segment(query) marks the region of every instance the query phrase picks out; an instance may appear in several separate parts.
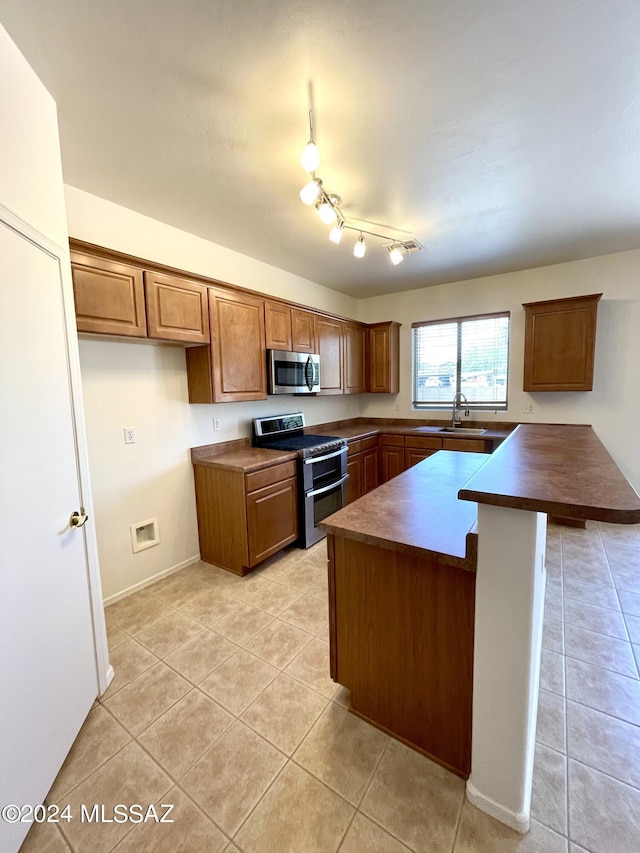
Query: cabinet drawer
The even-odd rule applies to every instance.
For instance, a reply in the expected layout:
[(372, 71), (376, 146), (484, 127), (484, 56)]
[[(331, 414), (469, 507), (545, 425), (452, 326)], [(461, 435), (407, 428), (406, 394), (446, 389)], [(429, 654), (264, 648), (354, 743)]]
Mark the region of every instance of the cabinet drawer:
[(443, 439), (435, 436), (431, 437), (423, 436), (407, 436), (405, 440), (405, 447), (410, 448), (437, 450), (442, 449), (443, 445)]
[(382, 444), (388, 446), (392, 446), (403, 447), (405, 442), (405, 438), (403, 435), (389, 434), (384, 434), (382, 437)]
[(361, 440), (361, 450), (364, 451), (372, 448), (376, 448), (378, 445), (378, 435), (373, 436)]
[(245, 474), (245, 488), (248, 493), (281, 481), (295, 476), (296, 470), (296, 464), (294, 460), (287, 462), (278, 464), (258, 471)]
[(362, 448), (362, 442), (359, 440), (348, 441), (348, 450), (347, 454), (349, 458), (350, 457), (357, 453), (361, 452)]
[(459, 451), (476, 452), (483, 453), (488, 452), (485, 442), (481, 440), (467, 439), (445, 439), (443, 441), (443, 449), (448, 450)]

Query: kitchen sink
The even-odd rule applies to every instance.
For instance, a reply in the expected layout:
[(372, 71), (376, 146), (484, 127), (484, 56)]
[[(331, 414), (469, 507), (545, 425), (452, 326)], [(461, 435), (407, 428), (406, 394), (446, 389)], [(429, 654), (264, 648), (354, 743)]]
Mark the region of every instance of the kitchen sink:
[(453, 433), (463, 435), (481, 435), (488, 431), (484, 428), (476, 428), (454, 427), (444, 427), (439, 430), (440, 432)]

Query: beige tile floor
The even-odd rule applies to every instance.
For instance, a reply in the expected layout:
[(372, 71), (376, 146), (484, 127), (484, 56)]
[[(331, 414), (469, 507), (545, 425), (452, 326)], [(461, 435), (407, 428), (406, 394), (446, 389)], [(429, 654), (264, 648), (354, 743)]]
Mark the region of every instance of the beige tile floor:
[(291, 853), (408, 853), (561, 853), (638, 853), (640, 840), (640, 528), (591, 523), (586, 531), (550, 526), (547, 551), (548, 585), (531, 825), (530, 834), (521, 837), (468, 805), (461, 780), (347, 712), (349, 694), (328, 679), (327, 593), (324, 542), (307, 551), (289, 550), (243, 580), (200, 562), (106, 609), (111, 658), (117, 674), (109, 690), (94, 706), (50, 792), (48, 802), (71, 805), (75, 815), (83, 804), (174, 804), (173, 824), (68, 824), (35, 826), (22, 848), (27, 853), (126, 851)]

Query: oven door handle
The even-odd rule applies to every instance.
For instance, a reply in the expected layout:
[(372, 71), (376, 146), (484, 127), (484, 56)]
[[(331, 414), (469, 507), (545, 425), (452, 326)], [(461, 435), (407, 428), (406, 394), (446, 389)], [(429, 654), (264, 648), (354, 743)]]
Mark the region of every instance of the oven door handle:
[(308, 491), (305, 494), (305, 498), (316, 497), (314, 496), (320, 495), (338, 487), (342, 485), (348, 479), (350, 475), (347, 473), (337, 481), (329, 485), (319, 489)]
[(313, 464), (322, 461), (327, 460), (346, 453), (348, 448), (345, 446), (336, 451), (326, 454), (321, 456), (311, 457), (304, 459), (304, 464), (307, 465)]

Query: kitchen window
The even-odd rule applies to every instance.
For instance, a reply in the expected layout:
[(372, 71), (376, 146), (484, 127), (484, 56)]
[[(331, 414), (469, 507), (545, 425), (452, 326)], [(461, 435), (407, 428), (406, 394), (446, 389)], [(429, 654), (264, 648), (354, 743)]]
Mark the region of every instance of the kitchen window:
[(413, 408), (450, 408), (454, 395), (459, 392), (465, 394), (470, 408), (481, 410), (503, 410), (507, 407), (509, 322), (509, 312), (434, 321), (412, 323)]

